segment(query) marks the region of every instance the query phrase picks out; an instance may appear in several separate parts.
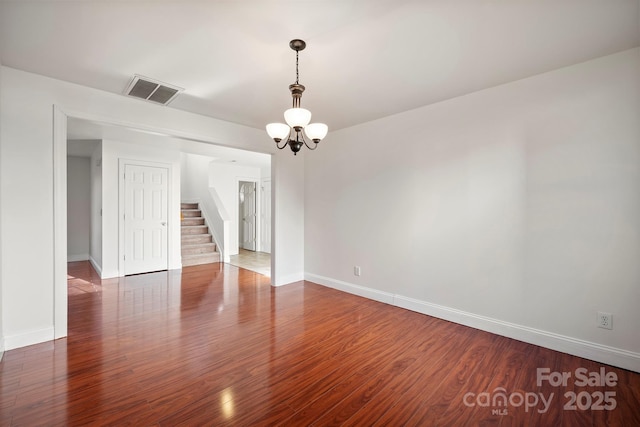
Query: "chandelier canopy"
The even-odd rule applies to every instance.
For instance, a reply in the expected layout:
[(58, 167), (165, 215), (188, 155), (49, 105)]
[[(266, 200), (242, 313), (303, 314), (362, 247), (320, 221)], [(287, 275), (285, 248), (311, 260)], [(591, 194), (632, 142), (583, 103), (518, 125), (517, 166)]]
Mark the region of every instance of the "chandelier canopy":
[[(299, 84), (298, 56), (300, 51), (305, 49), (306, 44), (303, 40), (295, 39), (289, 43), (290, 48), (296, 52), (296, 81), (289, 86), (293, 100), (292, 107), (284, 112), (284, 117), (287, 124), (279, 123), (271, 123), (266, 125), (266, 130), (269, 135), (276, 143), (277, 149), (283, 149), (288, 145), (295, 155), (301, 148), (304, 145), (311, 150), (315, 150), (318, 144), (326, 135), (328, 131), (328, 125), (321, 123), (308, 123), (312, 120), (310, 111), (300, 107), (300, 101), (306, 86)], [(314, 142), (311, 146), (307, 141), (307, 138)], [(286, 142), (280, 147), (280, 142), (284, 140)]]

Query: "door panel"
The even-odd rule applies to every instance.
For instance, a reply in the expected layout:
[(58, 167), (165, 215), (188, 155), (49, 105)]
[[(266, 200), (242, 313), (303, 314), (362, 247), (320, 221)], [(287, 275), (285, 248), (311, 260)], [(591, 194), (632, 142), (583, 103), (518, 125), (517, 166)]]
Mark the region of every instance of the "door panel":
[(124, 232), (124, 274), (134, 274), (167, 269), (168, 263), (167, 227), (168, 205), (168, 169), (164, 168), (127, 164), (125, 168), (124, 203)]
[(240, 247), (249, 250), (256, 251), (256, 218), (257, 214), (256, 209), (256, 182), (240, 182), (240, 228), (239, 232), (240, 242)]

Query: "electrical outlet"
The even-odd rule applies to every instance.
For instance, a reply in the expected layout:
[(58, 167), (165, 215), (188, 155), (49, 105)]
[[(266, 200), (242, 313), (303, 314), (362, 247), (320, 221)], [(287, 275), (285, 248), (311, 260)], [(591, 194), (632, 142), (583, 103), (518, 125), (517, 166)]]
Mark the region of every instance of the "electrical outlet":
[(361, 274), (361, 270), (360, 266), (354, 266), (354, 275), (356, 276), (360, 276)]
[(601, 328), (608, 329), (613, 329), (612, 320), (612, 313), (598, 312), (597, 315), (597, 326)]

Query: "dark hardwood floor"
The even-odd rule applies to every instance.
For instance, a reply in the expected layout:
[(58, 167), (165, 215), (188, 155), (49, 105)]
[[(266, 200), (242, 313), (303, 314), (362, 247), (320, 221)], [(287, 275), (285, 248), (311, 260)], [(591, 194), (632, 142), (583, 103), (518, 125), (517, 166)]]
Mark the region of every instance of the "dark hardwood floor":
[[(225, 264), (188, 267), (181, 272), (162, 272), (101, 281), (86, 262), (69, 264), (69, 336), (63, 339), (6, 352), (0, 367), (0, 425), (22, 426), (133, 425), (137, 426), (254, 425), (445, 426), (640, 426), (640, 374), (619, 369), (443, 321), (306, 282), (272, 289), (267, 277)], [(605, 372), (618, 377), (615, 385), (581, 387), (575, 374), (580, 367), (591, 373)], [(537, 385), (537, 368), (548, 368), (550, 372), (571, 372), (566, 385), (554, 385), (546, 380)]]

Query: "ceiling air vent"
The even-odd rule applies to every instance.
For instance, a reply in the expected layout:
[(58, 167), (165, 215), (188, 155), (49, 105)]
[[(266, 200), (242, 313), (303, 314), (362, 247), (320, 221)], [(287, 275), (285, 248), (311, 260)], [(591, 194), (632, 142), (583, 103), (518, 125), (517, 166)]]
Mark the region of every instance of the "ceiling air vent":
[(133, 79), (126, 89), (125, 94), (134, 97), (154, 102), (159, 104), (166, 105), (176, 97), (183, 89), (178, 87), (169, 85), (143, 76), (135, 75)]

